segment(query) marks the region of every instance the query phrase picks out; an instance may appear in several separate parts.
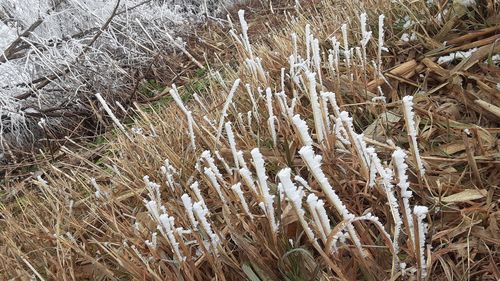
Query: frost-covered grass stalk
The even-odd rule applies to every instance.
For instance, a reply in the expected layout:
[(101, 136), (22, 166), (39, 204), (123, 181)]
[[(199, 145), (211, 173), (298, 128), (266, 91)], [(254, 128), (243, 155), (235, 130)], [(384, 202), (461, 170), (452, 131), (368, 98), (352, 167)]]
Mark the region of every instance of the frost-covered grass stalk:
[[(399, 245), (398, 241), (399, 237), (401, 231), (402, 223), (401, 217), (399, 211), (399, 206), (398, 201), (395, 194), (392, 182), (393, 178), (393, 171), (389, 168), (384, 168), (381, 163), (381, 161), (374, 149), (371, 147), (367, 149), (370, 156), (370, 167), (375, 167), (377, 173), (381, 176), (381, 180), (382, 186), (387, 198), (394, 223), (394, 232), (393, 245), (395, 253), (393, 254), (396, 258), (399, 251)], [(373, 175), (371, 174), (371, 179)]]
[(225, 159), (220, 155), (219, 151), (215, 151), (214, 153), (217, 159), (223, 164), (224, 168), (228, 174), (228, 175), (232, 175), (233, 173), (232, 169), (230, 167)]
[(332, 70), (333, 74), (337, 79), (337, 85), (341, 84), (340, 83), (340, 74), (339, 61), (340, 47), (340, 43), (335, 36), (331, 38), (331, 44), (333, 48), (333, 49), (329, 50), (330, 53), (328, 58), (330, 66)]
[(342, 34), (343, 38), (344, 46), (344, 54), (347, 65), (347, 68), (350, 68), (351, 64), (350, 60), (351, 58), (351, 53), (349, 47), (348, 39), (348, 35), (347, 24), (343, 24), (341, 27)]
[(324, 139), (324, 134), (325, 128), (324, 130), (323, 116), (321, 108), (319, 102), (317, 90), (317, 84), (315, 76), (315, 73), (306, 71), (306, 75), (308, 82), (308, 92), (314, 119), (316, 136), (318, 143), (322, 143)]
[[(299, 150), (299, 154), (307, 165), (310, 171), (318, 182), (321, 188), (325, 194), (330, 203), (336, 208), (337, 212), (341, 215), (342, 219), (348, 222), (355, 217), (348, 210), (336, 193), (323, 172), (321, 168), (321, 163), (322, 157), (319, 155), (315, 155), (315, 154), (311, 146), (304, 146)], [(359, 251), (362, 256), (365, 256), (366, 254), (361, 245), (361, 243), (352, 223), (347, 223), (347, 229), (351, 239)]]
[(313, 37), (311, 43), (313, 65), (315, 70), (318, 75), (318, 77), (320, 85), (324, 84), (322, 83), (321, 64), (321, 56), (320, 52), (321, 52), (319, 45), (319, 39)]
[(225, 125), (225, 129), (227, 134), (228, 140), (233, 157), (236, 169), (237, 168), (238, 170), (240, 168), (239, 161), (238, 153), (236, 147), (236, 143), (233, 131), (232, 132), (231, 122), (226, 122)]
[(244, 158), (244, 154), (243, 151), (239, 150), (237, 153), (237, 157), (239, 165), (243, 168), (247, 168), (248, 170), (248, 167)]
[(309, 211), (313, 218), (317, 229), (323, 242), (326, 243), (331, 230), (330, 221), (327, 214), (326, 210), (324, 207), (324, 202), (318, 198), (315, 194), (311, 193), (308, 196), (306, 201), (308, 206)]
[(254, 216), (253, 215), (250, 211), (249, 207), (244, 196), (244, 194), (242, 190), (241, 189), (241, 183), (234, 184), (236, 185), (231, 186), (231, 188), (239, 200), (242, 205), (244, 211), (247, 216), (249, 216), (252, 221), (253, 221)]
[(227, 200), (226, 199), (224, 194), (223, 193), (221, 186), (217, 180), (217, 179), (211, 168), (204, 168), (204, 174), (208, 177), (209, 181), (216, 191), (223, 204), (224, 207), (226, 207)]
[(423, 177), (425, 174), (425, 169), (421, 160), (417, 141), (417, 128), (415, 122), (415, 118), (413, 110), (413, 96), (406, 96), (402, 98), (404, 117), (406, 122), (407, 130), (413, 152), (414, 157), (420, 177)]
[(239, 10), (238, 13), (238, 15), (240, 23), (242, 30), (242, 35), (240, 35), (242, 41), (246, 50), (247, 51), (250, 58), (252, 61), (254, 59), (252, 50), (248, 35), (248, 24), (245, 19), (244, 15), (245, 11), (243, 10)]
[(274, 200), (274, 195), (270, 195), (269, 188), (267, 182), (268, 176), (266, 175), (266, 171), (264, 165), (264, 161), (263, 157), (258, 148), (251, 149), (251, 154), (254, 164), (255, 169), (257, 174), (258, 184), (260, 190), (259, 191), (264, 207), (266, 215), (270, 223), (271, 229), (273, 233), (277, 233), (278, 227), (274, 213), (274, 208), (273, 204)]
[(203, 229), (203, 230), (210, 240), (213, 252), (218, 253), (219, 246), (220, 244), (220, 240), (218, 236), (214, 233), (210, 224), (207, 218), (208, 214), (208, 210), (205, 208), (201, 202), (197, 202), (193, 204), (193, 211), (195, 216), (199, 223), (200, 228)]
[(203, 208), (208, 211), (208, 209), (206, 205), (203, 197), (199, 188), (199, 183), (197, 182), (195, 182), (190, 185), (190, 189), (195, 193), (196, 197), (196, 198)]
[(305, 29), (305, 34), (306, 52), (306, 61), (307, 65), (310, 65), (311, 61), (311, 45), (312, 37), (310, 28), (310, 24), (306, 24)]
[(342, 124), (346, 133), (349, 138), (349, 142), (355, 150), (360, 160), (361, 169), (362, 175), (369, 179), (370, 174), (370, 158), (366, 150), (366, 143), (365, 143), (362, 135), (358, 135), (354, 130), (353, 122), (352, 121), (352, 117), (349, 117), (349, 113), (345, 111), (341, 111), (339, 117), (342, 122), (337, 122), (336, 125), (338, 132), (337, 136), (341, 136), (342, 132), (340, 128)]
[(160, 169), (161, 173), (165, 176), (167, 180), (166, 182), (167, 186), (173, 190), (175, 189), (175, 184), (173, 176), (177, 173), (177, 170), (171, 165), (169, 160), (167, 158), (164, 162), (164, 164)]
[(215, 161), (211, 155), (211, 152), (208, 150), (204, 150), (206, 151), (203, 151), (200, 157), (205, 160), (211, 170), (215, 175), (218, 178), (222, 181), (223, 181), (223, 177), (218, 168), (215, 164)]
[(323, 92), (322, 95), (323, 96), (327, 98), (331, 105), (334, 111), (334, 115), (335, 117), (339, 117), (340, 113), (340, 108), (337, 103), (336, 98), (336, 94), (332, 92)]
[(224, 124), (224, 121), (227, 116), (227, 111), (232, 102), (232, 100), (236, 92), (241, 80), (237, 78), (234, 82), (232, 87), (227, 97), (223, 107), (222, 112), (219, 123), (217, 133), (217, 140), (220, 140), (220, 138)]
[(329, 135), (331, 131), (331, 127), (330, 116), (328, 108), (328, 102), (330, 93), (328, 92), (321, 92), (320, 95), (321, 99), (320, 100), (320, 104), (321, 106), (324, 123), (325, 131), (326, 131), (326, 135)]
[(277, 142), (277, 138), (275, 124), (275, 120), (278, 119), (274, 116), (273, 109), (272, 96), (273, 96), (270, 88), (266, 88), (266, 103), (269, 116), (268, 121), (269, 130), (272, 138), (273, 144), (276, 148)]
[(313, 140), (309, 134), (309, 129), (305, 121), (301, 119), (299, 114), (296, 114), (296, 115), (292, 117), (292, 121), (295, 127), (303, 145), (306, 146), (310, 146), (313, 144)]
[(378, 41), (377, 60), (377, 64), (378, 76), (382, 76), (382, 51), (388, 51), (388, 50), (384, 45), (384, 34), (385, 32), (384, 27), (384, 23), (385, 15), (381, 14), (378, 19), (378, 33), (379, 31), (378, 37)]
[(186, 116), (188, 124), (189, 136), (190, 136), (191, 144), (192, 148), (195, 149), (196, 148), (196, 144), (194, 130), (193, 128), (194, 124), (194, 119), (193, 119), (191, 111), (188, 110), (183, 103), (175, 85), (173, 83), (172, 87), (169, 92), (172, 97), (178, 106), (181, 110)]
[(415, 245), (415, 236), (413, 230), (413, 218), (409, 200), (412, 196), (412, 191), (408, 190), (410, 185), (409, 186), (408, 177), (406, 173), (408, 167), (405, 161), (407, 155), (402, 149), (398, 148), (392, 153), (393, 164), (396, 174), (397, 180), (397, 185), (400, 190), (400, 195), (402, 199), (403, 210), (403, 214), (405, 226), (410, 237), (411, 245)]
[(159, 221), (162, 225), (158, 225), (158, 228), (164, 237), (166, 238), (170, 245), (178, 261), (181, 262), (185, 261), (186, 258), (181, 254), (178, 241), (177, 240), (174, 233), (178, 232), (177, 231), (174, 224), (174, 217), (172, 217), (167, 214), (161, 214), (159, 217)]
[(198, 223), (194, 216), (193, 209), (193, 205), (191, 197), (187, 194), (186, 193), (181, 196), (181, 199), (182, 201), (188, 217), (192, 225), (193, 229), (197, 229)]
[(311, 243), (316, 244), (316, 239), (313, 232), (310, 228), (304, 217), (305, 213), (302, 207), (302, 201), (304, 194), (302, 188), (298, 188), (291, 180), (291, 168), (285, 168), (280, 171), (277, 175), (281, 182), (285, 194), (289, 202), (290, 202), (298, 217), (299, 221)]
[(242, 177), (243, 181), (249, 188), (253, 193), (254, 195), (258, 195), (257, 189), (254, 182), (252, 175), (252, 174), (248, 168), (241, 168), (239, 171), (240, 176)]
[(372, 32), (371, 31), (367, 31), (367, 14), (363, 12), (360, 16), (360, 25), (362, 36), (361, 43), (362, 57), (362, 61), (363, 67), (366, 67), (367, 58), (366, 55), (366, 47), (372, 36)]
[(415, 232), (416, 248), (418, 264), (419, 265), (418, 272), (421, 278), (425, 278), (427, 275), (426, 263), (425, 252), (426, 244), (425, 246), (427, 228), (427, 224), (423, 222), (428, 212), (428, 208), (424, 206), (415, 206), (413, 210), (415, 217), (416, 224), (415, 227)]
[(128, 136), (127, 132), (125, 128), (118, 119), (113, 112), (104, 99), (100, 93), (96, 93), (95, 96), (101, 104), (103, 108), (110, 117), (115, 125), (126, 135)]
[[(252, 104), (252, 112), (254, 116), (255, 119), (258, 120), (260, 119), (260, 116), (258, 112), (258, 108), (253, 92), (252, 92), (250, 84), (245, 84), (245, 87), (247, 91), (247, 93), (250, 98), (250, 100)], [(249, 127), (251, 127), (251, 121), (249, 121)]]

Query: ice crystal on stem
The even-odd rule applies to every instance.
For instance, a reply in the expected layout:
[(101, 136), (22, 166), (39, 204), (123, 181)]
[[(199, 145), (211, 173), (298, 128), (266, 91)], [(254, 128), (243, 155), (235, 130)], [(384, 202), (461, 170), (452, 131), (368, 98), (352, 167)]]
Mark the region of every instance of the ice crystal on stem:
[(210, 242), (212, 246), (214, 252), (218, 253), (218, 249), (220, 242), (220, 240), (218, 236), (214, 233), (210, 224), (207, 219), (208, 211), (202, 206), (201, 202), (197, 202), (193, 204), (193, 209), (195, 216), (199, 222), (200, 226), (210, 239)]
[[(303, 146), (299, 151), (300, 155), (306, 163), (310, 171), (318, 182), (321, 188), (330, 202), (336, 209), (338, 213), (342, 216), (343, 220), (348, 221), (354, 218), (354, 215), (350, 213), (346, 207), (336, 193), (321, 169), (321, 163), (322, 157), (319, 155), (315, 155), (315, 154), (311, 146)], [(366, 255), (365, 251), (362, 249), (361, 242), (352, 224), (348, 222), (347, 229), (351, 239), (362, 255)]]
[(320, 234), (321, 239), (325, 244), (330, 231), (330, 222), (325, 209), (324, 208), (324, 204), (322, 200), (318, 200), (318, 197), (312, 193), (308, 195), (308, 196), (306, 201), (310, 212), (316, 225), (316, 227)]
[(232, 130), (231, 123), (232, 122), (226, 122), (225, 124), (225, 128), (227, 135), (230, 147), (233, 157), (236, 168), (238, 169), (240, 168), (237, 149), (236, 148), (236, 144), (234, 134)]
[(221, 116), (219, 122), (217, 132), (217, 140), (219, 140), (222, 133), (222, 130), (224, 125), (224, 121), (227, 116), (227, 111), (232, 102), (232, 100), (240, 83), (240, 79), (236, 79), (227, 97), (223, 107)]
[(260, 190), (260, 194), (262, 198), (264, 206), (265, 211), (271, 226), (271, 230), (275, 233), (277, 232), (278, 228), (274, 214), (274, 209), (273, 204), (274, 200), (274, 196), (269, 193), (269, 189), (267, 183), (267, 177), (264, 165), (264, 161), (263, 157), (258, 148), (254, 148), (251, 152), (252, 157), (257, 175)]
[(319, 102), (317, 90), (316, 88), (317, 86), (315, 75), (315, 73), (310, 72), (306, 70), (306, 74), (308, 82), (309, 97), (311, 104), (315, 126), (318, 143), (322, 143), (324, 138), (324, 130), (323, 118), (321, 108)]
[(413, 231), (413, 221), (412, 212), (410, 206), (409, 200), (412, 196), (412, 191), (408, 191), (409, 187), (408, 177), (406, 173), (408, 167), (405, 161), (407, 155), (402, 149), (398, 148), (392, 153), (393, 163), (395, 168), (396, 174), (398, 180), (397, 185), (399, 187), (402, 200), (404, 216), (406, 225), (412, 244), (415, 245), (415, 237)]
[(205, 160), (209, 166), (209, 167), (216, 176), (218, 178), (223, 181), (223, 177), (219, 170), (215, 164), (215, 162), (211, 155), (211, 152), (208, 150), (206, 150), (202, 152), (201, 157), (201, 158), (205, 159)]
[(161, 225), (159, 228), (160, 231), (167, 239), (172, 248), (177, 259), (181, 262), (185, 260), (185, 258), (181, 253), (179, 248), (179, 244), (176, 239), (174, 233), (175, 232), (177, 231), (175, 227), (174, 222), (175, 219), (167, 214), (162, 214), (159, 218), (159, 223), (160, 221)]
[(402, 98), (403, 106), (403, 110), (408, 132), (408, 136), (410, 137), (411, 142), (415, 160), (418, 168), (420, 177), (423, 177), (425, 173), (425, 169), (421, 160), (418, 147), (417, 138), (417, 129), (415, 124), (413, 108), (413, 96), (406, 96)]
[(415, 237), (419, 237), (415, 240), (418, 244), (418, 248), (415, 250), (418, 250), (419, 267), (421, 278), (425, 278), (427, 274), (426, 268), (425, 247), (426, 236), (427, 228), (427, 224), (423, 222), (423, 221), (426, 216), (428, 212), (428, 208), (424, 206), (415, 206), (413, 210), (415, 215), (417, 223), (415, 231)]
[(382, 63), (382, 51), (388, 51), (388, 50), (384, 45), (384, 23), (385, 15), (381, 14), (378, 19), (378, 32), (379, 30), (378, 39), (378, 46), (377, 59), (378, 63), (377, 67), (379, 74), (377, 75), (381, 75)]
[(175, 85), (173, 83), (172, 88), (169, 92), (176, 103), (181, 110), (186, 116), (188, 124), (188, 128), (192, 147), (196, 149), (195, 136), (193, 127), (194, 125), (194, 119), (193, 119), (191, 111), (187, 110), (187, 109), (183, 103)]
[(208, 211), (208, 209), (204, 201), (204, 199), (199, 188), (199, 183), (197, 182), (195, 182), (190, 185), (190, 189), (194, 192), (198, 201), (201, 205), (202, 207)]
[(253, 216), (250, 211), (249, 207), (246, 201), (242, 190), (241, 189), (241, 183), (238, 183), (230, 187), (237, 196), (239, 200), (242, 205), (244, 212), (249, 216), (251, 220), (253, 220)]
[(313, 144), (313, 141), (309, 134), (309, 129), (305, 121), (300, 118), (300, 115), (296, 114), (298, 115), (296, 115), (292, 117), (292, 121), (296, 129), (304, 146), (309, 146)]
[(302, 207), (302, 199), (304, 195), (302, 188), (298, 188), (291, 180), (291, 168), (283, 168), (277, 175), (279, 178), (283, 188), (283, 190), (288, 200), (292, 205), (293, 208), (296, 212), (300, 222), (304, 230), (310, 241), (314, 243), (316, 240), (314, 234), (308, 225), (304, 217), (305, 212)]
[(195, 218), (194, 216), (193, 209), (192, 205), (193, 205), (191, 197), (187, 194), (183, 194), (181, 197), (183, 204), (189, 219), (194, 229), (196, 229), (198, 225), (198, 223)]
[(273, 145), (276, 146), (277, 144), (277, 138), (275, 124), (276, 117), (275, 117), (273, 112), (272, 97), (272, 93), (270, 88), (266, 88), (266, 103), (269, 115), (268, 122), (269, 130), (273, 141)]
[(345, 24), (344, 23), (341, 27), (342, 34), (343, 38), (344, 46), (344, 55), (346, 60), (347, 66), (347, 68), (350, 68), (351, 63), (350, 65), (351, 52), (349, 48), (348, 37), (347, 25)]
[(208, 178), (210, 182), (215, 189), (221, 200), (225, 207), (226, 203), (226, 199), (223, 193), (220, 185), (218, 182), (216, 177), (211, 168), (205, 168), (204, 171), (205, 174)]
[(253, 53), (251, 47), (251, 46), (248, 35), (248, 25), (244, 17), (245, 10), (239, 10), (238, 13), (240, 23), (242, 30), (242, 32), (241, 39), (244, 45), (244, 46), (248, 53), (250, 58), (253, 60)]
[(258, 195), (257, 189), (255, 185), (254, 181), (252, 177), (252, 174), (248, 168), (241, 168), (239, 171), (239, 173), (245, 183), (255, 195)]
[(173, 191), (175, 188), (175, 183), (173, 177), (174, 174), (177, 173), (176, 169), (171, 165), (168, 159), (167, 158), (164, 162), (164, 164), (160, 169), (161, 173), (166, 176), (167, 182), (166, 180), (167, 186), (169, 186)]
[(370, 157), (370, 167), (375, 167), (376, 172), (381, 176), (381, 181), (384, 192), (385, 191), (386, 195), (394, 222), (394, 236), (393, 243), (396, 256), (399, 249), (398, 241), (401, 229), (402, 223), (401, 217), (399, 211), (399, 205), (397, 199), (395, 195), (393, 186), (392, 182), (393, 176), (392, 170), (388, 168), (384, 168), (381, 163), (381, 161), (375, 151), (371, 146), (368, 150)]

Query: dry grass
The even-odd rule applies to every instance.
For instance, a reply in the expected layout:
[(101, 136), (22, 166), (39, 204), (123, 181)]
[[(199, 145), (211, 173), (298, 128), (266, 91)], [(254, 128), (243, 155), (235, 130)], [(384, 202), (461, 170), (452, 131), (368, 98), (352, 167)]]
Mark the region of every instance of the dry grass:
[[(206, 54), (206, 72), (178, 89), (193, 117), (196, 148), (192, 148), (186, 114), (173, 102), (160, 107), (138, 108), (134, 127), (142, 130), (127, 137), (118, 131), (107, 133), (105, 144), (83, 146), (76, 144), (61, 148), (60, 161), (43, 160), (37, 171), (21, 180), (5, 180), (0, 211), (0, 273), (2, 279), (87, 280), (232, 280), (244, 278), (252, 280), (379, 280), (427, 279), (432, 280), (496, 280), (500, 279), (498, 248), (500, 241), (498, 224), (499, 146), (499, 73), (497, 65), (484, 62), (498, 51), (499, 28), (492, 23), (500, 10), (493, 0), (469, 9), (455, 5), (442, 25), (434, 19), (443, 6), (428, 8), (422, 0), (402, 5), (382, 1), (316, 1), (295, 9), (292, 2), (273, 3), (273, 13), (256, 3), (246, 13), (253, 56), (261, 58), (266, 74), (250, 71), (243, 62), (251, 56), (243, 44), (230, 35), (228, 26), (208, 25), (200, 37), (212, 52)], [(370, 176), (361, 154), (351, 144), (343, 144), (331, 129), (327, 129), (324, 141), (319, 143), (311, 106), (311, 90), (307, 88), (307, 77), (302, 73), (297, 84), (288, 76), (281, 85), (281, 68), (289, 72), (288, 58), (294, 51), (290, 33), (297, 33), (298, 54), (306, 58), (305, 25), (310, 24), (311, 32), (319, 41), (323, 63), (317, 73), (317, 91), (335, 91), (339, 108), (354, 117), (354, 132), (365, 134), (365, 141), (376, 149), (384, 168), (396, 169), (391, 156), (397, 145), (408, 152), (408, 177), (413, 195), (409, 204), (426, 206), (430, 209), (424, 220), (429, 226), (424, 246), (428, 276), (422, 277), (419, 248), (410, 241), (412, 229), (404, 226), (398, 241), (401, 251), (393, 256), (394, 220), (382, 179), (377, 177), (374, 188), (369, 187)], [(315, 153), (322, 155), (322, 170), (349, 211), (357, 216), (369, 213), (377, 216), (390, 236), (389, 241), (374, 224), (362, 220), (353, 223), (362, 245), (362, 251), (349, 239), (334, 252), (330, 248), (334, 234), (350, 223), (342, 218), (324, 193), (322, 184), (298, 153), (304, 143), (279, 99), (273, 95), (272, 104), (277, 137), (275, 144), (267, 121), (269, 116), (265, 93), (268, 86), (273, 93), (281, 92), (283, 85), (289, 107), (292, 98), (296, 97), (295, 114), (299, 114), (312, 132)], [(326, 240), (321, 239), (321, 231), (303, 199), (304, 215), (280, 194), (278, 172), (286, 166), (309, 183), (305, 191), (324, 200), (332, 228)], [(333, 34), (341, 41), (341, 23), (348, 22), (350, 46), (357, 46), (360, 40), (359, 13), (367, 11), (373, 37), (366, 49), (368, 62), (354, 58), (349, 69), (342, 61), (338, 73), (332, 73), (327, 60)], [(209, 211), (208, 220), (220, 244), (210, 243), (210, 231), (201, 226), (194, 228), (181, 198), (185, 192), (195, 201), (200, 200), (190, 186), (199, 181), (202, 196)], [(257, 147), (264, 156), (268, 187), (273, 195), (277, 232), (273, 231), (269, 216), (258, 204), (266, 200), (262, 182), (258, 183), (251, 150)], [(427, 173), (420, 177), (400, 98), (412, 95), (418, 130), (418, 148)], [(237, 148), (243, 152), (244, 161), (235, 162), (225, 129), (218, 139), (218, 126), (227, 96), (236, 79), (242, 79), (224, 120), (231, 121)], [(371, 60), (377, 60), (377, 17), (385, 13), (385, 38), (388, 51), (383, 54), (382, 71), (387, 82), (377, 76)], [(148, 198), (164, 206), (178, 230), (157, 231), (158, 221), (148, 211), (143, 200)], [(408, 14), (415, 22), (416, 41), (404, 43), (399, 39), (404, 32), (397, 20)], [(473, 47), (479, 48), (470, 58), (439, 65), (437, 57)], [(203, 171), (210, 163), (199, 158), (204, 150), (210, 150), (222, 175), (214, 182)], [(253, 174), (257, 191), (252, 190), (234, 168), (244, 162)], [(172, 187), (160, 169), (166, 158), (174, 168)], [(231, 187), (239, 182), (251, 216)], [(161, 200), (142, 178), (161, 184)], [(398, 262), (404, 262), (417, 273), (403, 275)], [(242, 33), (237, 14), (232, 14), (232, 21), (236, 34)], [(386, 103), (371, 101), (379, 94), (377, 85), (385, 95)], [(249, 83), (255, 102), (255, 108), (245, 88)], [(174, 251), (171, 234), (179, 244), (179, 254)], [(398, 188), (395, 193), (402, 205), (402, 197)], [(251, 112), (252, 124), (248, 123), (247, 112)], [(315, 239), (304, 229), (309, 226)], [(216, 150), (225, 160), (216, 159)], [(156, 247), (146, 242), (156, 240)], [(204, 116), (215, 122), (209, 125)], [(195, 92), (201, 103), (192, 97)]]

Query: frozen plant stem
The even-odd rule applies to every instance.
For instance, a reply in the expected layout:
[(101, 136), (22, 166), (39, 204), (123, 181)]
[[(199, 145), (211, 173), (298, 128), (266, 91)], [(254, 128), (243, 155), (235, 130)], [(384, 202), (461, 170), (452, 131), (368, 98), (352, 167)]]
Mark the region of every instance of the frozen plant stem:
[(240, 79), (236, 79), (227, 97), (223, 107), (221, 117), (218, 125), (217, 136), (217, 141), (219, 141), (222, 133), (222, 131), (224, 124), (225, 117), (227, 117), (227, 110), (228, 110), (233, 98), (236, 91), (239, 85), (240, 81)]
[(204, 171), (205, 174), (208, 178), (213, 187), (214, 187), (222, 202), (224, 207), (227, 207), (226, 203), (227, 203), (226, 199), (223, 193), (220, 185), (218, 182), (216, 177), (211, 168), (205, 168)]
[(239, 10), (238, 13), (240, 23), (242, 30), (242, 32), (241, 39), (246, 50), (247, 51), (250, 58), (252, 60), (254, 59), (253, 54), (250, 43), (248, 35), (248, 25), (244, 17), (245, 10)]
[(414, 160), (416, 161), (417, 168), (419, 172), (421, 179), (425, 175), (425, 171), (419, 152), (417, 140), (417, 129), (415, 124), (413, 108), (413, 96), (406, 96), (402, 98), (404, 116), (407, 128), (408, 136), (410, 140), (411, 147), (413, 151)]
[(337, 211), (341, 216), (343, 220), (347, 222), (347, 226), (346, 227), (352, 241), (359, 251), (362, 257), (366, 257), (366, 253), (362, 247), (358, 236), (350, 220), (354, 218), (354, 215), (350, 213), (346, 207), (335, 192), (333, 188), (326, 177), (321, 168), (321, 163), (322, 157), (319, 155), (315, 155), (315, 154), (311, 146), (304, 146), (299, 150), (299, 154), (307, 165), (310, 171), (318, 182), (321, 188), (325, 194), (330, 203), (335, 207)]
[(403, 214), (405, 226), (409, 235), (411, 244), (414, 248), (415, 243), (415, 239), (412, 214), (409, 201), (412, 196), (412, 191), (408, 190), (410, 185), (408, 181), (408, 177), (406, 173), (408, 167), (405, 161), (407, 155), (402, 149), (398, 148), (392, 153), (393, 164), (395, 171), (397, 180), (397, 186), (399, 187), (402, 200), (403, 210)]
[(378, 39), (378, 45), (377, 60), (377, 64), (378, 76), (382, 76), (382, 51), (388, 51), (386, 47), (384, 47), (384, 23), (385, 15), (381, 14), (380, 16), (379, 14), (378, 25), (378, 32), (379, 30)]
[(197, 229), (198, 223), (195, 218), (194, 216), (193, 209), (193, 204), (191, 198), (188, 194), (183, 194), (181, 197), (183, 204), (189, 219), (192, 225), (193, 229)]
[(213, 232), (210, 224), (207, 219), (208, 211), (202, 206), (201, 202), (197, 202), (193, 204), (193, 210), (194, 214), (198, 221), (201, 229), (203, 229), (203, 230), (210, 239), (211, 244), (212, 246), (213, 252), (217, 253), (220, 242), (220, 240), (218, 236)]
[(315, 75), (315, 73), (310, 72), (306, 70), (306, 74), (309, 84), (309, 97), (311, 104), (315, 126), (317, 141), (318, 139), (318, 143), (322, 143), (324, 138), (324, 133), (325, 131), (323, 121), (323, 116), (318, 97), (317, 88), (316, 90), (317, 85)]
[(241, 183), (234, 184), (231, 188), (239, 200), (242, 205), (244, 211), (247, 216), (249, 216), (252, 221), (253, 221), (253, 217), (254, 218), (249, 209), (249, 207), (244, 197), (244, 195), (241, 189)]
[(304, 231), (312, 244), (317, 244), (316, 238), (315, 238), (314, 234), (307, 223), (304, 217), (305, 212), (302, 207), (302, 199), (304, 195), (302, 188), (298, 188), (291, 180), (291, 168), (283, 168), (277, 175), (279, 178), (283, 188), (285, 194), (288, 200), (291, 204), (296, 213)]
[(298, 115), (296, 115), (292, 117), (292, 121), (300, 137), (301, 141), (304, 146), (311, 146), (313, 143), (313, 141), (309, 134), (309, 129), (305, 121), (300, 118), (300, 115), (296, 114)]
[(277, 138), (275, 124), (276, 117), (275, 117), (273, 112), (272, 97), (272, 93), (270, 88), (266, 88), (266, 103), (269, 115), (268, 122), (269, 129), (272, 139), (274, 147), (276, 147), (277, 143)]
[(348, 25), (344, 24), (341, 26), (342, 36), (343, 34), (344, 49), (344, 53), (347, 65), (347, 68), (350, 69), (350, 56), (351, 56), (349, 48), (348, 39), (348, 35), (347, 26)]
[(111, 109), (108, 105), (106, 101), (105, 101), (100, 93), (98, 93), (94, 95), (96, 96), (96, 97), (101, 104), (104, 109), (108, 114), (117, 127), (130, 139), (130, 138), (127, 133), (124, 126), (122, 125), (118, 119), (114, 114)]
[(179, 244), (176, 239), (174, 234), (177, 230), (175, 227), (174, 222), (174, 218), (170, 216), (167, 214), (163, 214), (159, 216), (159, 220), (161, 224), (161, 226), (159, 225), (158, 227), (160, 231), (165, 237), (169, 243), (175, 255), (179, 262), (184, 262), (185, 258), (181, 253), (179, 248)]
[(188, 129), (190, 137), (191, 143), (192, 148), (195, 149), (196, 147), (194, 130), (193, 128), (194, 122), (191, 111), (187, 110), (187, 109), (183, 103), (175, 85), (173, 83), (172, 87), (169, 92), (176, 103), (181, 110), (186, 116), (188, 124)]
[(206, 162), (211, 170), (219, 180), (223, 181), (223, 177), (219, 170), (215, 164), (215, 162), (212, 156), (211, 157), (211, 153), (209, 150), (205, 150), (201, 155), (201, 158), (205, 159)]
[(271, 229), (273, 233), (277, 232), (278, 228), (274, 214), (274, 209), (273, 204), (274, 200), (274, 196), (269, 193), (269, 188), (267, 184), (267, 177), (264, 165), (264, 161), (263, 157), (258, 148), (253, 148), (251, 154), (254, 164), (255, 169), (257, 174), (258, 182), (260, 190), (260, 195), (264, 204), (266, 215), (270, 223)]
[(329, 219), (323, 205), (324, 205), (323, 201), (318, 199), (318, 197), (312, 193), (308, 195), (306, 202), (308, 206), (309, 211), (315, 223), (317, 229), (320, 234), (323, 243), (327, 243), (327, 237), (330, 233), (331, 229), (330, 228), (330, 224)]
[(233, 157), (236, 168), (238, 169), (240, 168), (238, 158), (238, 153), (236, 149), (236, 144), (234, 134), (231, 127), (231, 122), (226, 122), (225, 125), (225, 129), (227, 134), (228, 140)]
[(426, 266), (425, 251), (425, 244), (427, 228), (427, 224), (423, 222), (423, 221), (426, 216), (428, 212), (428, 208), (424, 206), (415, 206), (413, 211), (415, 216), (415, 233), (416, 247), (418, 268), (417, 275), (417, 279), (421, 280), (427, 276)]

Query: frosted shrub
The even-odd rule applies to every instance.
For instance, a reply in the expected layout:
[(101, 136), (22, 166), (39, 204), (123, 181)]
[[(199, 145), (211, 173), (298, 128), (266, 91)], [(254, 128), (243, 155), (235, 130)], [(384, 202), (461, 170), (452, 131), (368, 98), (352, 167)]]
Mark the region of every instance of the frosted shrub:
[[(130, 69), (139, 70), (147, 68), (153, 63), (158, 54), (162, 55), (184, 45), (180, 37), (188, 25), (202, 21), (208, 16), (212, 16), (219, 12), (229, 0), (218, 0), (210, 1), (194, 0), (184, 1), (180, 7), (175, 0), (158, 1), (123, 0), (119, 1), (108, 1), (92, 0), (88, 1), (16, 0), (0, 1), (0, 14), (2, 18), (0, 22), (0, 153), (7, 154), (5, 145), (20, 147), (37, 142), (47, 132), (34, 126), (44, 117), (48, 128), (69, 127), (76, 126), (90, 111), (85, 102), (97, 93), (115, 100), (124, 100), (129, 89), (135, 88)], [(106, 112), (113, 118), (114, 123), (122, 130), (122, 128), (103, 103)], [(56, 134), (66, 133), (59, 129), (53, 129)], [(9, 20), (3, 21), (3, 15), (8, 15)], [(101, 97), (97, 97), (102, 104)]]

